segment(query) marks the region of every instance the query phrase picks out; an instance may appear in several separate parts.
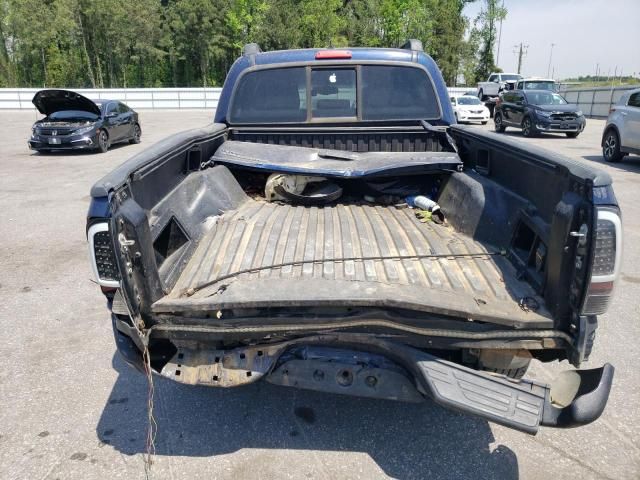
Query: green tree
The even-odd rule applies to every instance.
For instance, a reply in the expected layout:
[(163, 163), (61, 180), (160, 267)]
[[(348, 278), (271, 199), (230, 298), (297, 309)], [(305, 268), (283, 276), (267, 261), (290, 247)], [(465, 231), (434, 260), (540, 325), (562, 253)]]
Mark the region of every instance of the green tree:
[(49, 64), (52, 56), (61, 55), (60, 48), (50, 48), (51, 44), (68, 35), (67, 29), (68, 24), (60, 14), (67, 2), (60, 2), (62, 5), (34, 0), (10, 0), (6, 2), (7, 11), (6, 20), (6, 36), (11, 39), (11, 51), (16, 52), (13, 61), (19, 76), (26, 79), (30, 83), (41, 86), (47, 86), (48, 80)]
[(16, 74), (14, 65), (11, 61), (8, 46), (11, 42), (11, 38), (8, 34), (10, 29), (9, 24), (9, 18), (10, 6), (8, 2), (3, 0), (0, 0), (0, 87), (7, 87), (14, 84), (16, 80)]
[(382, 45), (388, 47), (399, 47), (403, 42), (409, 38), (413, 38), (420, 39), (424, 44), (428, 44), (432, 41), (433, 21), (432, 13), (437, 0), (381, 0), (380, 11), (380, 19), (382, 38)]
[[(256, 41), (266, 50), (307, 47), (354, 46), (397, 47), (409, 38), (419, 38), (441, 68), (447, 82), (453, 83), (460, 71), (468, 78), (471, 65), (480, 65), (481, 53), (491, 52), (492, 38), (486, 42), (487, 32), (495, 38), (496, 0), (484, 0), (488, 6), (478, 18), (470, 36), (465, 40), (464, 32), (468, 24), (462, 13), (463, 5), (470, 0), (135, 0), (0, 0), (0, 86), (118, 87), (220, 85), (243, 44)], [(482, 63), (491, 63), (484, 55)]]
[(462, 69), (463, 50), (465, 45), (464, 34), (469, 22), (462, 14), (464, 6), (472, 0), (440, 0), (433, 5), (432, 21), (433, 29), (430, 37), (431, 41), (427, 49), (437, 63), (442, 72), (445, 81), (448, 85), (455, 86), (458, 75)]
[(266, 12), (270, 9), (267, 1), (263, 0), (234, 0), (231, 4), (230, 8), (227, 13), (227, 24), (230, 31), (233, 47), (239, 52), (244, 45), (254, 40), (257, 31), (262, 27)]
[(256, 26), (255, 31), (256, 36), (255, 39), (261, 46), (265, 50), (277, 50), (291, 48), (299, 48), (302, 46), (303, 36), (301, 28), (301, 3), (297, 0), (269, 0), (269, 7), (265, 12), (261, 23)]
[(381, 4), (380, 0), (354, 0), (345, 2), (342, 12), (344, 18), (347, 26), (345, 33), (347, 39), (348, 45), (353, 45), (377, 47), (382, 45)]
[(485, 4), (475, 21), (474, 29), (477, 31), (480, 39), (480, 49), (477, 67), (476, 68), (476, 81), (487, 78), (491, 72), (496, 71), (495, 61), (493, 51), (495, 47), (497, 27), (497, 23), (506, 17), (507, 10), (499, 5), (500, 0), (483, 0)]
[(346, 23), (339, 13), (342, 7), (342, 0), (307, 0), (302, 3), (300, 11), (301, 15), (300, 27), (302, 32), (302, 42), (304, 47), (326, 47), (330, 45), (337, 46), (346, 46), (346, 38), (342, 33)]
[(460, 61), (459, 74), (463, 75), (465, 86), (475, 86), (478, 81), (482, 81), (477, 78), (478, 60), (478, 54), (480, 50), (481, 39), (478, 30), (472, 29), (466, 39), (462, 43), (460, 49)]
[(170, 28), (177, 55), (174, 57), (180, 65), (185, 82), (190, 85), (197, 77), (201, 86), (210, 86), (222, 81), (224, 74), (211, 67), (215, 65), (217, 60), (224, 58), (225, 50), (232, 48), (225, 23), (227, 11), (227, 3), (221, 0), (178, 0), (171, 3), (169, 9)]

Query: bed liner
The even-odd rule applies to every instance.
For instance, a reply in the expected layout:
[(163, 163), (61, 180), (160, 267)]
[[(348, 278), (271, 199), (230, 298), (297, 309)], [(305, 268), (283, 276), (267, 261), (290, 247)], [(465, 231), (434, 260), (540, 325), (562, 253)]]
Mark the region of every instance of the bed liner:
[[(544, 307), (543, 301), (526, 282), (518, 279), (515, 268), (502, 255), (491, 255), (495, 250), (456, 232), (449, 226), (420, 222), (411, 209), (365, 204), (343, 204), (321, 207), (302, 207), (247, 200), (238, 209), (224, 213), (212, 229), (204, 236), (171, 292), (152, 306), (155, 313), (206, 312), (233, 308), (337, 306), (360, 306), (405, 308), (524, 328), (553, 328), (553, 317)], [(435, 258), (391, 260), (340, 261), (335, 259), (351, 257), (430, 255), (448, 255)], [(533, 298), (541, 307), (535, 311), (522, 309), (517, 302), (524, 297)], [(301, 264), (270, 268), (273, 264), (306, 262)], [(256, 268), (260, 270), (234, 275), (238, 271)], [(478, 254), (456, 259), (455, 254)], [(201, 289), (197, 287), (209, 282), (213, 284)]]

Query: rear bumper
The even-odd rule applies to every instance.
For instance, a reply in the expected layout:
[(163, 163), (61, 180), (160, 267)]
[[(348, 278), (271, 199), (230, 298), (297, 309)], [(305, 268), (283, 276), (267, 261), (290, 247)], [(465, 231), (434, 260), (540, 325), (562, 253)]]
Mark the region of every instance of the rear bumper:
[[(158, 374), (184, 384), (230, 387), (251, 383), (263, 378), (274, 384), (349, 395), (410, 401), (420, 401), (426, 398), (453, 410), (474, 415), (526, 433), (535, 434), (541, 425), (564, 428), (581, 426), (595, 421), (603, 412), (610, 392), (614, 370), (609, 363), (598, 369), (565, 371), (550, 385), (530, 380), (512, 381), (504, 377), (474, 370), (407, 346), (361, 334), (334, 333), (307, 337), (286, 342), (223, 350), (180, 347)], [(127, 362), (143, 371), (140, 343), (133, 328), (125, 325), (114, 318), (114, 331), (118, 348)]]

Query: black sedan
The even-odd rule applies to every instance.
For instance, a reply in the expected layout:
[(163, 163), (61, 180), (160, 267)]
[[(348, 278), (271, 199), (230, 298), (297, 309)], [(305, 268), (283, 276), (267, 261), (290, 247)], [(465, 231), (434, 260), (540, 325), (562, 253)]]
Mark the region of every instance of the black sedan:
[(99, 100), (93, 101), (72, 91), (54, 89), (40, 90), (32, 100), (38, 111), (46, 116), (32, 125), (32, 134), (28, 142), (29, 148), (41, 152), (47, 152), (57, 150), (76, 150), (82, 149), (106, 152), (110, 145), (121, 142), (140, 143), (141, 129), (138, 114), (123, 103), (116, 100)]
[(546, 90), (516, 90), (503, 93), (496, 103), (494, 115), (495, 130), (503, 133), (508, 126), (522, 129), (523, 135), (528, 137), (535, 136), (540, 133), (562, 133), (571, 138), (575, 138), (584, 130), (586, 123), (585, 117), (575, 104), (570, 104), (559, 94)]

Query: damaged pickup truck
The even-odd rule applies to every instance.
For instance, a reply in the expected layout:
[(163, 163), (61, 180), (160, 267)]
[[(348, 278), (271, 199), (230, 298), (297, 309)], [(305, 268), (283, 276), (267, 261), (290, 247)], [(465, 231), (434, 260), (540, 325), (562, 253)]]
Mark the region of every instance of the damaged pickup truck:
[(608, 310), (621, 262), (621, 218), (609, 176), (559, 155), (477, 129), (456, 125), (447, 90), (437, 66), (416, 40), (399, 49), (316, 49), (264, 52), (251, 43), (230, 69), (211, 125), (171, 136), (127, 161), (92, 187), (87, 229), (93, 270), (110, 307), (117, 348), (130, 364), (185, 384), (232, 387), (263, 380), (280, 385), (375, 398), (414, 401), (431, 399), (441, 405), (533, 434), (540, 426), (573, 427), (590, 423), (602, 414), (612, 385), (613, 367), (565, 371), (550, 385), (523, 378), (530, 361), (567, 360), (576, 367), (588, 359), (594, 343), (598, 315)]

